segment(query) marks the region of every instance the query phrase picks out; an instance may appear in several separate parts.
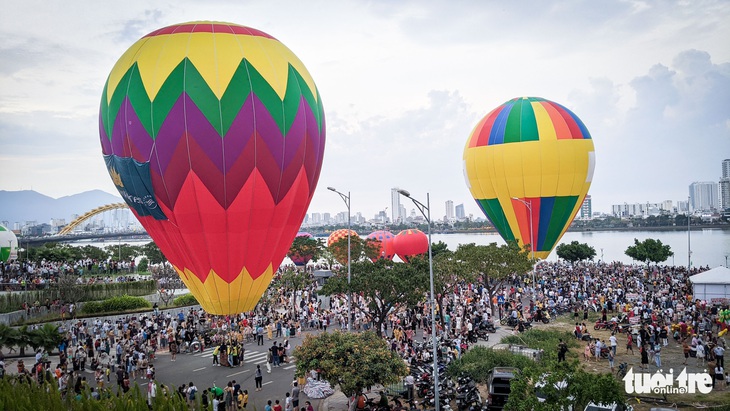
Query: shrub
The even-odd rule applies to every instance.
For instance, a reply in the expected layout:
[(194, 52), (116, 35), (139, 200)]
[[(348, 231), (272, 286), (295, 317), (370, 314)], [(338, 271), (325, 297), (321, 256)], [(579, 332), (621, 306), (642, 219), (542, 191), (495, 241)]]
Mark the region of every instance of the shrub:
[(63, 399), (55, 383), (40, 385), (29, 379), (11, 376), (4, 378), (0, 378), (0, 409), (6, 410), (27, 411), (43, 410), (96, 411), (122, 410), (127, 411), (146, 411), (150, 410), (158, 411), (185, 410), (189, 409), (184, 399), (177, 395), (164, 396), (161, 389), (157, 389), (158, 394), (150, 408), (147, 404), (146, 391), (146, 384), (141, 389), (136, 383), (128, 393), (120, 396), (115, 395), (112, 390), (105, 388), (101, 390), (101, 400), (90, 399), (90, 393), (87, 388), (77, 397), (70, 395)]
[(173, 300), (173, 305), (176, 306), (182, 306), (195, 305), (199, 304), (199, 303), (193, 294), (187, 294), (177, 297)]
[(140, 260), (137, 269), (138, 272), (146, 272), (148, 268), (149, 264), (148, 258), (144, 257)]
[(527, 346), (534, 349), (541, 349), (547, 354), (551, 354), (557, 359), (557, 347), (560, 339), (567, 343), (569, 347), (577, 347), (578, 343), (573, 334), (565, 331), (548, 330), (533, 328), (518, 335), (508, 336), (502, 339), (501, 343)]
[(127, 295), (113, 297), (105, 300), (93, 302), (88, 302), (83, 304), (81, 310), (82, 314), (95, 314), (111, 312), (120, 312), (144, 308), (149, 308), (152, 306), (148, 301), (141, 297), (135, 297)]
[(507, 351), (494, 349), (481, 346), (476, 346), (472, 348), (458, 360), (451, 364), (448, 369), (449, 374), (453, 376), (457, 375), (466, 374), (479, 383), (485, 383), (489, 370), (495, 367), (516, 367), (522, 369), (534, 365), (534, 361), (524, 356)]

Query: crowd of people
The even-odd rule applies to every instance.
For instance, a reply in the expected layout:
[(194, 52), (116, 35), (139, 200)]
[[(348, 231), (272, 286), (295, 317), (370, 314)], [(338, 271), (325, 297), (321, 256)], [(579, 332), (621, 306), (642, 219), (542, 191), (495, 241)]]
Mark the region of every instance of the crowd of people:
[[(725, 380), (724, 361), (725, 339), (720, 336), (730, 320), (720, 316), (723, 306), (693, 299), (689, 276), (704, 270), (700, 267), (688, 271), (683, 267), (633, 265), (618, 263), (592, 263), (541, 262), (535, 269), (535, 284), (530, 275), (511, 275), (492, 296), (483, 284), (458, 283), (447, 293), (436, 297), (436, 333), (439, 339), (451, 341), (447, 355), (460, 356), (467, 349), (472, 333), (483, 324), (494, 324), (504, 316), (527, 320), (537, 315), (571, 315), (576, 325), (575, 338), (587, 341), (583, 353), (585, 361), (608, 361), (612, 369), (617, 356), (639, 351), (642, 367), (648, 368), (651, 360), (659, 370), (662, 366), (662, 351), (670, 344), (681, 345), (686, 359), (693, 357), (698, 365), (706, 365), (717, 378)], [(246, 345), (268, 346), (269, 357), (264, 371), (257, 367), (255, 392), (260, 390), (263, 373), (287, 361), (291, 354), (290, 340), (309, 330), (326, 330), (330, 327), (348, 328), (367, 331), (380, 322), (368, 310), (368, 303), (362, 295), (353, 295), (351, 316), (347, 316), (347, 295), (332, 295), (327, 303), (317, 293), (317, 285), (313, 278), (309, 285), (297, 291), (271, 287), (255, 312), (226, 316), (213, 316), (196, 309), (182, 310), (175, 315), (156, 312), (138, 317), (127, 317), (115, 322), (102, 319), (73, 321), (65, 328), (59, 366), (53, 371), (44, 369), (42, 360), (25, 372), (37, 379), (55, 378), (62, 392), (81, 393), (86, 385), (93, 385), (97, 393), (112, 384), (125, 393), (136, 380), (154, 382), (155, 372), (153, 362), (159, 350), (169, 350), (171, 362), (183, 351), (211, 349), (213, 366), (235, 367), (242, 366)], [(428, 340), (431, 335), (431, 308), (426, 301), (412, 307), (402, 307), (389, 314), (380, 331), (392, 349), (409, 361), (428, 361), (429, 351), (415, 349), (417, 339)], [(208, 404), (206, 409), (226, 411), (245, 408), (249, 393), (234, 381), (220, 388), (213, 385), (199, 392), (192, 382), (175, 390), (187, 400)], [(591, 330), (585, 322), (592, 311), (615, 332), (605, 340), (589, 337)], [(275, 400), (271, 408), (298, 409), (299, 386), (277, 404)], [(78, 373), (88, 367), (94, 371), (94, 383), (90, 384)], [(634, 333), (618, 332), (620, 326), (631, 327)], [(618, 346), (625, 343), (626, 353), (618, 353)]]

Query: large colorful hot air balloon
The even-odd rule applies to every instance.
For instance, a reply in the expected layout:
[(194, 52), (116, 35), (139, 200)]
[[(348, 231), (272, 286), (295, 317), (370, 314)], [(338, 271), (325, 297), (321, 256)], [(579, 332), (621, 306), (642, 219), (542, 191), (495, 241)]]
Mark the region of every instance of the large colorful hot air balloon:
[(10, 230), (4, 226), (0, 224), (0, 262), (3, 262), (17, 259), (17, 255), (18, 241), (16, 235)]
[(392, 260), (395, 254), (394, 241), (394, 234), (388, 231), (376, 231), (370, 234), (365, 238), (368, 240), (377, 240), (379, 249), (377, 257), (371, 260), (375, 261), (379, 259), (385, 259)]
[(405, 262), (408, 262), (411, 257), (418, 255), (426, 254), (428, 251), (428, 238), (426, 234), (417, 229), (407, 229), (398, 233), (393, 240), (394, 250), (398, 257)]
[(467, 141), (463, 157), (465, 174), (470, 191), (480, 207), (505, 240), (516, 240), (521, 244), (531, 244), (536, 258), (546, 258), (567, 229), (581, 206), (591, 184), (595, 164), (594, 145), (588, 130), (579, 118), (568, 109), (554, 102), (540, 98), (526, 97), (512, 99), (487, 114), (476, 126)]
[(312, 78), (300, 60), (282, 43), (262, 31), (229, 23), (209, 22), (191, 22), (162, 28), (143, 37), (127, 50), (112, 69), (103, 90), (100, 113), (100, 132), (102, 149), (108, 170), (118, 190), (157, 245), (207, 312), (215, 314), (233, 314), (253, 309), (284, 257), (303, 219), (316, 187), (322, 162), (325, 142), (325, 125), (322, 101)]
[[(347, 239), (348, 235), (348, 229), (340, 229), (332, 232), (328, 238), (327, 242), (327, 246), (330, 247), (341, 239)], [(347, 249), (342, 250), (334, 248), (331, 250), (336, 260), (342, 264), (347, 264)], [(349, 230), (350, 234), (350, 240), (352, 244), (352, 238), (357, 237), (359, 238), (357, 233), (353, 230)]]

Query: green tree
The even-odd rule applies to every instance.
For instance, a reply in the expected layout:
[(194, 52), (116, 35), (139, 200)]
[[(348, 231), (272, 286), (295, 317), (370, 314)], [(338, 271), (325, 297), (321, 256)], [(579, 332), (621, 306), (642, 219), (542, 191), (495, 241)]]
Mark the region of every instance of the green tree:
[[(544, 364), (536, 363), (529, 364), (521, 369), (521, 373), (511, 382), (511, 394), (505, 408), (515, 410), (534, 410), (538, 411), (567, 410), (572, 405), (573, 410), (582, 410), (590, 402), (609, 404), (625, 402), (625, 394), (622, 382), (609, 373), (589, 373), (581, 369), (578, 360), (559, 363), (551, 361)], [(538, 391), (546, 401), (540, 402), (537, 397)]]
[[(434, 285), (434, 292), (440, 308), (444, 307), (443, 300), (450, 290), (453, 290), (456, 285), (462, 283), (473, 283), (477, 280), (477, 276), (476, 272), (468, 269), (467, 265), (457, 259), (454, 252), (447, 250), (433, 257)], [(464, 319), (470, 314), (467, 309), (464, 314)], [(442, 326), (444, 322), (444, 316), (440, 315)]]
[[(290, 268), (286, 268), (278, 280), (278, 284), (286, 289), (291, 294), (292, 304), (293, 307), (297, 307), (297, 302), (296, 297), (298, 290), (302, 290), (307, 286), (312, 283), (313, 279), (311, 275), (307, 272)], [(295, 310), (295, 315), (298, 315), (298, 310)]]
[(316, 261), (319, 259), (322, 252), (322, 248), (321, 244), (317, 239), (309, 237), (296, 237), (293, 241), (287, 254), (288, 257), (294, 261), (300, 260), (305, 264), (312, 260)]
[(361, 392), (364, 388), (380, 384), (385, 385), (398, 382), (408, 372), (405, 364), (395, 351), (391, 351), (387, 343), (373, 332), (351, 333), (336, 331), (331, 333), (326, 332), (317, 336), (307, 335), (303, 343), (295, 349), (294, 354), (296, 358), (296, 376), (302, 376), (314, 369), (319, 370), (320, 375), (334, 387), (338, 385), (343, 393), (348, 397)]
[(109, 245), (104, 248), (105, 250), (113, 260), (120, 261), (129, 261), (144, 253), (141, 248), (136, 246), (131, 245), (124, 243), (125, 244)]
[(141, 251), (148, 259), (150, 264), (162, 264), (167, 262), (166, 258), (157, 245), (153, 242), (150, 242), (141, 247)]
[(81, 283), (79, 283), (79, 277), (74, 274), (60, 274), (57, 281), (57, 286), (61, 300), (70, 303), (77, 305), (79, 301), (82, 301), (86, 293), (86, 287)]
[(568, 244), (560, 244), (556, 249), (557, 256), (572, 263), (577, 261), (588, 260), (592, 260), (596, 254), (595, 248), (585, 243), (580, 243), (577, 241), (573, 241)]
[[(372, 239), (364, 240), (358, 236), (350, 236), (350, 253), (351, 261), (354, 263), (366, 258), (369, 259), (373, 259), (378, 256), (379, 248), (377, 241)], [(348, 237), (343, 237), (328, 246), (328, 248), (334, 257), (340, 264), (345, 265), (347, 264), (348, 251)]]
[(343, 270), (327, 280), (321, 291), (325, 295), (351, 292), (363, 296), (367, 304), (368, 310), (366, 314), (374, 324), (376, 332), (381, 336), (381, 326), (386, 321), (388, 313), (401, 307), (411, 307), (423, 300), (425, 291), (429, 288), (429, 275), (428, 266), (423, 259), (413, 259), (411, 263), (398, 263), (388, 260), (378, 260), (374, 263), (366, 262), (356, 262), (351, 265), (351, 279), (348, 285), (347, 271)]
[(505, 245), (498, 246), (495, 242), (487, 246), (471, 244), (460, 244), (454, 255), (459, 263), (464, 265), (463, 269), (472, 274), (481, 277), (490, 299), (510, 275), (516, 274), (521, 275), (526, 273), (532, 269), (532, 263), (529, 258), (530, 254), (527, 247), (521, 249), (516, 242), (509, 242)]
[(648, 267), (652, 261), (656, 264), (667, 260), (670, 256), (674, 255), (669, 245), (665, 245), (659, 240), (651, 239), (647, 239), (641, 242), (635, 238), (633, 246), (629, 246), (625, 251), (625, 254), (635, 260), (645, 262)]
[(436, 259), (437, 257), (443, 253), (449, 253), (450, 251), (447, 244), (442, 241), (440, 241), (436, 243), (432, 243), (431, 250), (432, 254), (432, 258)]
[(107, 252), (102, 249), (98, 247), (89, 245), (84, 246), (79, 248), (83, 259), (101, 260), (105, 260), (109, 257)]
[(31, 346), (36, 347), (41, 347), (50, 354), (54, 348), (58, 347), (63, 340), (63, 337), (59, 331), (59, 326), (49, 323), (45, 323), (41, 327), (31, 331), (30, 339), (32, 342)]

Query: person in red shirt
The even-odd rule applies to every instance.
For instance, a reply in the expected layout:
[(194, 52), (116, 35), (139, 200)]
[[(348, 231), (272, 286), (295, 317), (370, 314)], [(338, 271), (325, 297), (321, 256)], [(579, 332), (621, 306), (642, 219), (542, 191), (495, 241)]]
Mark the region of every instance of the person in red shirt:
[(281, 405), (279, 399), (275, 400), (275, 405), (273, 407), (273, 411), (283, 411), (283, 407)]

